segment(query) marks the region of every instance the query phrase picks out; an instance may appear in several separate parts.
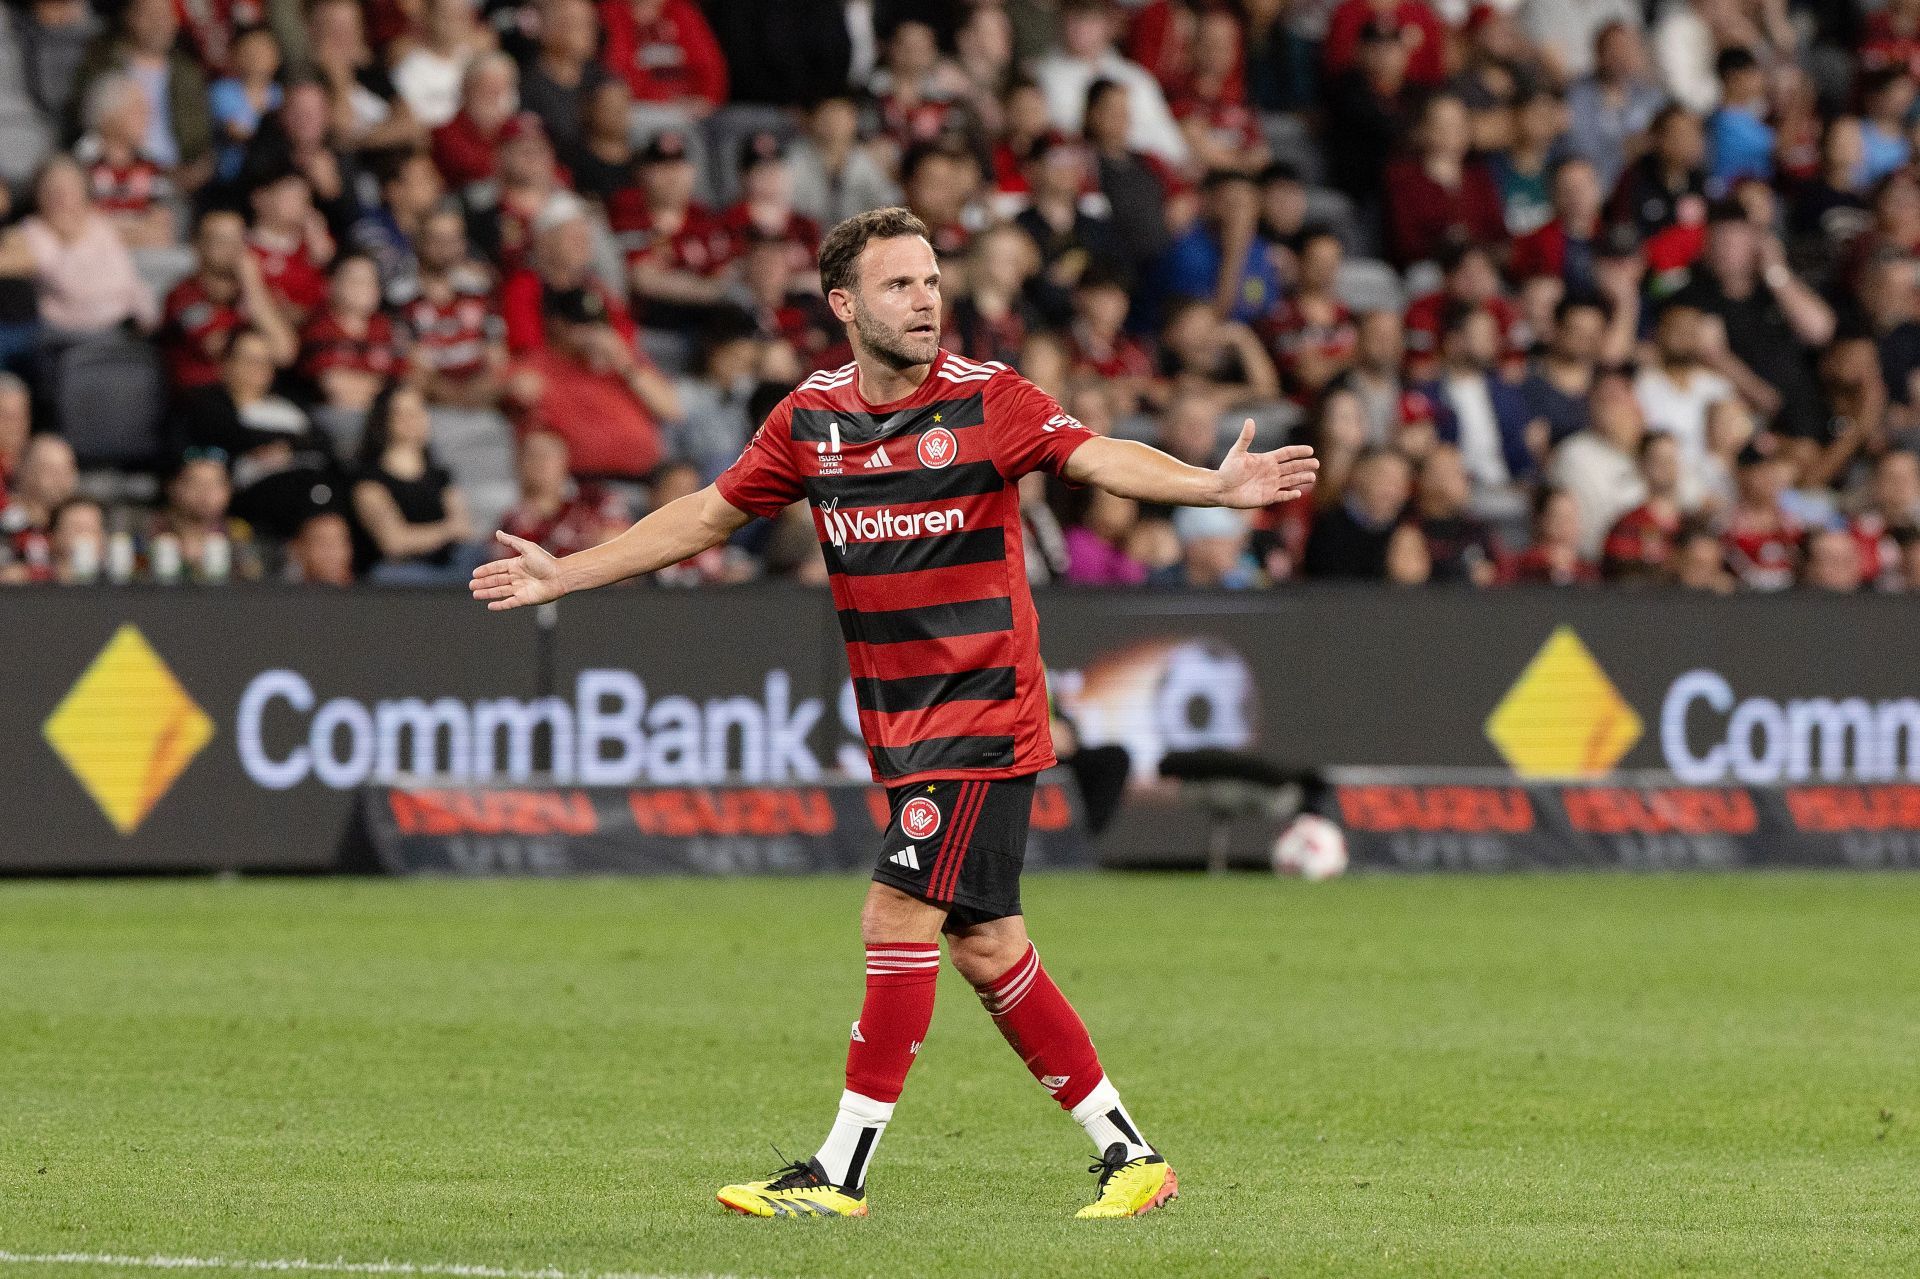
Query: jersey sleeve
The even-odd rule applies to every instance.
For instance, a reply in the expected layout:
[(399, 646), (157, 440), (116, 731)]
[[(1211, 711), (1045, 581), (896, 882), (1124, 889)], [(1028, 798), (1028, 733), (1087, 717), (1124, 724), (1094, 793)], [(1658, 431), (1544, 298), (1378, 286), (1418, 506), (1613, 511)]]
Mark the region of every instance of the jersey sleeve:
[(783, 399), (750, 440), (739, 458), (716, 479), (716, 486), (720, 494), (729, 504), (752, 515), (770, 518), (804, 495), (800, 476), (792, 460), (790, 402)]
[(984, 396), (985, 426), (995, 466), (1011, 481), (1038, 469), (1062, 476), (1069, 457), (1081, 445), (1097, 435), (1064, 411), (1053, 397), (1010, 370), (988, 381)]

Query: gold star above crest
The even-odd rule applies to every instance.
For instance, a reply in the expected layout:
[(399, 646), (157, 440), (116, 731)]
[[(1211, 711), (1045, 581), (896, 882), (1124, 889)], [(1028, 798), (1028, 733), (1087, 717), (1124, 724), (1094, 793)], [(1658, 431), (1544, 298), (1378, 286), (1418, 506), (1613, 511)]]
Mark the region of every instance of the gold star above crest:
[(941, 413), (935, 413), (932, 419), (935, 424), (940, 423), (943, 419)]

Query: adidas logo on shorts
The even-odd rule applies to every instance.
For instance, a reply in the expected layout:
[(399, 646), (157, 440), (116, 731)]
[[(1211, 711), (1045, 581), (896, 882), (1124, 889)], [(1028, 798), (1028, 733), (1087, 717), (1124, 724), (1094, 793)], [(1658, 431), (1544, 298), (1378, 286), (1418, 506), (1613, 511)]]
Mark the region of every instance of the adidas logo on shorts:
[(917, 871), (921, 869), (917, 854), (917, 845), (910, 845), (888, 858), (888, 862), (908, 869)]

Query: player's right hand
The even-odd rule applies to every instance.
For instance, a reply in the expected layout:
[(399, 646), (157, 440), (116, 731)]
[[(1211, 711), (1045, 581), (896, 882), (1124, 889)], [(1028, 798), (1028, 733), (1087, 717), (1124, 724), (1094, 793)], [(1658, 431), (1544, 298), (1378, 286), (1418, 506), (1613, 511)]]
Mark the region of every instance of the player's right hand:
[(558, 559), (537, 545), (499, 530), (494, 536), (518, 554), (485, 564), (474, 570), (469, 589), (476, 600), (486, 601), (489, 611), (500, 611), (557, 600), (565, 593)]

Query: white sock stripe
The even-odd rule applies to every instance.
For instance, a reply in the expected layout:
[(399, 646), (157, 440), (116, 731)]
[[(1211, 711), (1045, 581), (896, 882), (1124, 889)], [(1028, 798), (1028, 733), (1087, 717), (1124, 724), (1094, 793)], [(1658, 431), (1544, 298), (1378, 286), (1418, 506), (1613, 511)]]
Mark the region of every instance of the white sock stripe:
[(992, 1011), (994, 1016), (1003, 1016), (1012, 1011), (1026, 996), (1029, 991), (1023, 990), (1019, 994), (1004, 1002)]
[(917, 957), (925, 955), (938, 955), (939, 949), (937, 942), (923, 945), (902, 944), (896, 945), (866, 947), (867, 955), (903, 955)]
[(1030, 947), (1024, 961), (1016, 967), (1013, 978), (1003, 985), (983, 993), (982, 998), (993, 1008), (1010, 1006), (1008, 1002), (1024, 992), (1036, 978), (1039, 970), (1038, 952)]

